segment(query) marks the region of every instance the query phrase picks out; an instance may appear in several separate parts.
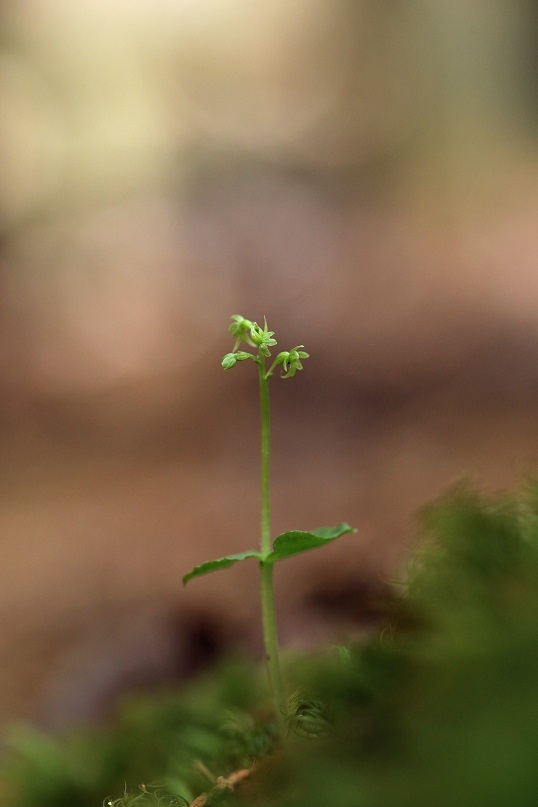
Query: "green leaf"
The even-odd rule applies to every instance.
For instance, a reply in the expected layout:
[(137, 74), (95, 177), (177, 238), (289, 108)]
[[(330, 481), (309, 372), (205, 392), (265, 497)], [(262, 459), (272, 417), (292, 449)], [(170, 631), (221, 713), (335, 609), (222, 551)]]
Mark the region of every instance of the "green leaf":
[(309, 532), (296, 530), (281, 534), (274, 540), (273, 547), (273, 551), (267, 556), (266, 560), (271, 562), (295, 555), (324, 545), (347, 533), (357, 532), (348, 523), (342, 523), (334, 527), (324, 527)]
[(245, 552), (226, 556), (222, 558), (205, 562), (200, 565), (193, 568), (190, 572), (183, 576), (182, 580), (184, 585), (192, 578), (197, 577), (226, 568), (240, 561), (250, 558), (262, 559), (262, 555), (258, 552), (254, 550), (250, 550)]

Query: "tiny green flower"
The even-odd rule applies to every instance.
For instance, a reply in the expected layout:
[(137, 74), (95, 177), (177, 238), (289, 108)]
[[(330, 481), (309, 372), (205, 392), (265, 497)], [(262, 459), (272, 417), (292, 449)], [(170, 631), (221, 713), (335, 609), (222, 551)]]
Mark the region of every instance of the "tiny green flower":
[(254, 345), (249, 336), (251, 330), (254, 324), (249, 320), (244, 318), (242, 315), (237, 314), (231, 316), (232, 322), (229, 327), (229, 331), (236, 340), (234, 351), (238, 348), (241, 342), (245, 341), (252, 346)]
[(289, 355), (289, 351), (283, 351), (278, 354), (277, 355), (273, 363), (272, 369), (277, 366), (277, 365), (282, 364), (288, 359)]
[(263, 330), (257, 323), (252, 323), (250, 334), (252, 341), (258, 347), (260, 355), (267, 357), (271, 356), (269, 348), (277, 344), (277, 340), (273, 339), (274, 332), (268, 330), (266, 321), (264, 318), (264, 326)]
[(299, 348), (304, 348), (304, 345), (300, 345), (291, 349), (286, 357), (282, 360), (283, 368), (285, 372), (282, 376), (282, 378), (289, 378), (294, 376), (298, 370), (303, 370), (301, 359), (309, 358), (309, 354)]

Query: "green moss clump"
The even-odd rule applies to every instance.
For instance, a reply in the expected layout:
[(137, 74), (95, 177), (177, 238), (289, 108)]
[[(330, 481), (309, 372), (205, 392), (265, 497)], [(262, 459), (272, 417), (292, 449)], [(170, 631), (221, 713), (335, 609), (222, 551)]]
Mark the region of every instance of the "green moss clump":
[(282, 792), (278, 807), (331, 803), (332, 807), (432, 807), (478, 807), (532, 807), (538, 792), (538, 717), (538, 488), (530, 484), (519, 495), (485, 498), (462, 486), (423, 512), (421, 519), (422, 537), (401, 587), (405, 627), (388, 629), (351, 649), (344, 664), (338, 659), (312, 672), (312, 690), (331, 707), (334, 729), (322, 742), (298, 745), (283, 764), (294, 783), (293, 796)]

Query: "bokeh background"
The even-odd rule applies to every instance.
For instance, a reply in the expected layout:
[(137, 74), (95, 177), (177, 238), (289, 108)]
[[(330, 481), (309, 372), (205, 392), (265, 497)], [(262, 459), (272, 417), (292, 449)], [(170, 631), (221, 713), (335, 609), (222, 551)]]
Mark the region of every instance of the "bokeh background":
[(364, 625), (384, 580), (402, 571), (419, 507), (465, 475), (489, 490), (507, 486), (536, 469), (538, 457), (538, 71), (538, 13), (532, 0), (275, 0), (268, 4), (245, 0), (3, 0), (0, 6), (0, 379), (0, 723), (27, 717), (50, 729), (100, 717), (126, 688), (159, 686), (187, 677), (231, 645), (260, 651), (255, 563), (181, 586), (181, 576), (200, 561), (255, 546), (258, 539), (258, 419), (256, 378), (249, 365), (224, 374), (219, 361), (231, 344), (227, 329), (231, 313), (269, 322), (283, 349), (303, 342), (312, 356), (294, 380), (273, 381), (273, 532), (349, 521), (359, 531), (317, 554), (289, 560), (276, 572), (281, 634), (287, 645), (333, 640)]

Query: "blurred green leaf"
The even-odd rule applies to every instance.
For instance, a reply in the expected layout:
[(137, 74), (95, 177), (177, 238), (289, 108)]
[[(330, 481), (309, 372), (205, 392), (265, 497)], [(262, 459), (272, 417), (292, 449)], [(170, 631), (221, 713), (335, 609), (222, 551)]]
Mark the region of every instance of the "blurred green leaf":
[(271, 562), (293, 556), (300, 553), (323, 546), (329, 543), (345, 534), (356, 532), (348, 523), (342, 523), (333, 527), (325, 527), (310, 531), (305, 531), (295, 530), (281, 534), (276, 538), (273, 544), (273, 551), (268, 555), (267, 560)]
[(226, 556), (222, 558), (205, 562), (193, 568), (190, 572), (183, 576), (182, 580), (184, 585), (193, 578), (205, 575), (218, 570), (224, 569), (238, 562), (251, 558), (256, 558), (261, 560), (263, 556), (258, 552), (254, 550), (249, 550), (244, 552)]

